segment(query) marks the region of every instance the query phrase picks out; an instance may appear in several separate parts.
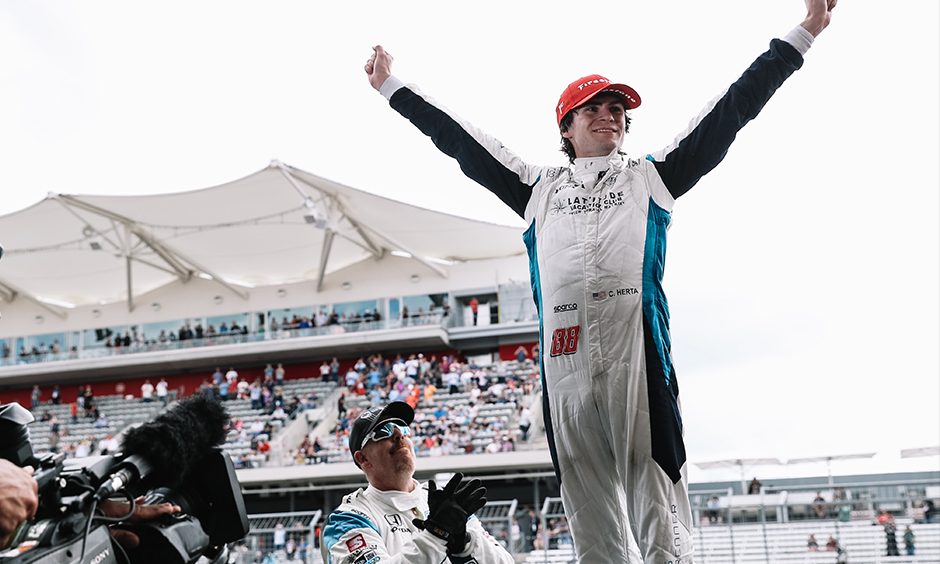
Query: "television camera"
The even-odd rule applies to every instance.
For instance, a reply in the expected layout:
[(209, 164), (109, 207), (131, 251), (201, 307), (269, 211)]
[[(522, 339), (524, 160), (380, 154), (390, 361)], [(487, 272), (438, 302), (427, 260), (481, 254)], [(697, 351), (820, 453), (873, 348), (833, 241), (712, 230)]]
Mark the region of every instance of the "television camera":
[[(0, 564), (162, 564), (193, 563), (202, 558), (214, 564), (227, 561), (227, 544), (243, 539), (249, 529), (244, 502), (231, 459), (219, 448), (225, 437), (228, 416), (220, 402), (200, 395), (183, 400), (153, 420), (127, 431), (123, 439), (121, 453), (70, 459), (62, 453), (46, 453), (37, 457), (32, 451), (27, 424), (33, 421), (32, 414), (15, 402), (0, 407), (0, 456), (19, 466), (33, 466), (39, 490), (39, 506), (34, 520), (21, 524), (6, 547), (0, 550)], [(178, 505), (182, 512), (143, 522), (128, 521), (135, 509), (135, 500), (142, 495), (144, 506), (168, 502)], [(119, 517), (100, 516), (96, 510), (104, 501), (119, 498), (129, 501), (127, 514)], [(126, 549), (111, 538), (111, 525), (132, 532), (141, 540), (137, 547)]]

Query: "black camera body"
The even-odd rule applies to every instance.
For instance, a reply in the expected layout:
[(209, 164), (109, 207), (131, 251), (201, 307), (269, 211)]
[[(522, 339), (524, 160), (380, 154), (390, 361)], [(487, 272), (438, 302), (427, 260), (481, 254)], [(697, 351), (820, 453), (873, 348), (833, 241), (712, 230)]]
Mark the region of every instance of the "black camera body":
[[(136, 448), (134, 454), (107, 455), (68, 459), (62, 454), (47, 453), (38, 458), (33, 455), (26, 425), (34, 419), (29, 412), (15, 403), (0, 407), (0, 457), (20, 466), (33, 465), (39, 489), (39, 508), (33, 521), (20, 526), (7, 549), (0, 552), (0, 564), (117, 564), (128, 561), (135, 564), (158, 564), (192, 563), (204, 556), (211, 562), (225, 561), (227, 543), (241, 540), (249, 531), (247, 515), (232, 461), (217, 445), (224, 436), (225, 411), (215, 400), (199, 397), (183, 401), (172, 410), (128, 432), (123, 446)], [(127, 551), (112, 541), (108, 522), (89, 515), (98, 502), (112, 496), (130, 500), (142, 495), (144, 505), (172, 502), (182, 508), (180, 513), (142, 522), (131, 522), (114, 525), (134, 533), (141, 539), (138, 548)]]

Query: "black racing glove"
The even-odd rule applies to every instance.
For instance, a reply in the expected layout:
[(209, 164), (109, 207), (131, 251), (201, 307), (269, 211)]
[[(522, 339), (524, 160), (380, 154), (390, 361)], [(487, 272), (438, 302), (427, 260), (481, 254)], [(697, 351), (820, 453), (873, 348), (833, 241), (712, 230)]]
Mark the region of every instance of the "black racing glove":
[(457, 502), (455, 495), (458, 486), (463, 477), (461, 473), (456, 473), (448, 483), (443, 490), (438, 490), (434, 481), (430, 480), (428, 484), (428, 491), (429, 513), (426, 520), (415, 519), (411, 522), (418, 528), (426, 530), (449, 543), (462, 541), (461, 547), (465, 545), (466, 529), (466, 521), (469, 515)]
[[(428, 504), (429, 512), (427, 521), (433, 521), (435, 515), (443, 509), (449, 512), (453, 509), (446, 509), (452, 503), (462, 510), (464, 517), (462, 521), (454, 523), (446, 538), (432, 531), (434, 535), (447, 540), (447, 554), (459, 554), (465, 550), (471, 536), (467, 532), (467, 519), (486, 505), (486, 489), (477, 478), (461, 484), (464, 475), (457, 471), (442, 491), (437, 489), (437, 485), (432, 479), (428, 483)], [(416, 527), (430, 529), (426, 522), (412, 521)]]
[[(483, 507), (486, 503), (486, 488), (482, 486), (482, 482), (478, 479), (474, 479), (460, 485), (455, 492), (454, 498), (459, 506), (466, 512), (468, 517)], [(466, 530), (466, 521), (464, 521), (462, 529), (456, 532), (455, 536), (448, 540), (447, 548), (449, 554), (458, 554), (466, 551), (466, 546), (470, 541), (470, 537)]]

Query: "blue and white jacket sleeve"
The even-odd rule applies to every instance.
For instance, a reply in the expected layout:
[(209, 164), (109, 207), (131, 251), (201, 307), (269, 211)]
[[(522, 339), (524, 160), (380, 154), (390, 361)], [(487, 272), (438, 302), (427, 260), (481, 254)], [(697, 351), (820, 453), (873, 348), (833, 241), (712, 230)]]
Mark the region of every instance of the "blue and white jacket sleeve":
[(357, 512), (347, 511), (334, 511), (329, 517), (322, 533), (321, 546), (326, 564), (363, 564), (367, 562), (371, 564), (440, 564), (446, 556), (446, 542), (425, 531), (416, 532), (413, 537), (413, 544), (405, 546), (403, 551), (390, 555), (377, 526), (366, 516)]
[(797, 27), (784, 38), (771, 40), (769, 49), (757, 58), (743, 74), (726, 90), (706, 106), (703, 110), (671, 144), (662, 150), (648, 155), (647, 159), (652, 161), (659, 176), (672, 198), (677, 198), (684, 194), (723, 159), (739, 131), (756, 116), (775, 92), (790, 75), (802, 66), (804, 54), (812, 42), (813, 36), (801, 27)]
[(534, 186), (540, 178), (542, 168), (528, 165), (510, 151), (498, 140), (488, 135), (456, 116), (412, 85), (406, 85), (391, 75), (379, 90), (389, 101), (392, 108), (408, 119), (421, 131), (444, 153), (457, 160), (464, 174), (491, 191), (519, 215), (523, 217)]

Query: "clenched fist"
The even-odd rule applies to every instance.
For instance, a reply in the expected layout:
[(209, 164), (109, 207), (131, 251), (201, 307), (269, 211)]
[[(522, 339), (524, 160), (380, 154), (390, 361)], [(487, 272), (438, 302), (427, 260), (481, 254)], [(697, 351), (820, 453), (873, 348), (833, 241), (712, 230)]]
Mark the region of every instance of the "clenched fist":
[(382, 85), (391, 74), (391, 65), (393, 61), (393, 57), (388, 53), (384, 49), (380, 44), (373, 48), (373, 54), (367, 61), (364, 68), (370, 83), (374, 89), (379, 90)]

